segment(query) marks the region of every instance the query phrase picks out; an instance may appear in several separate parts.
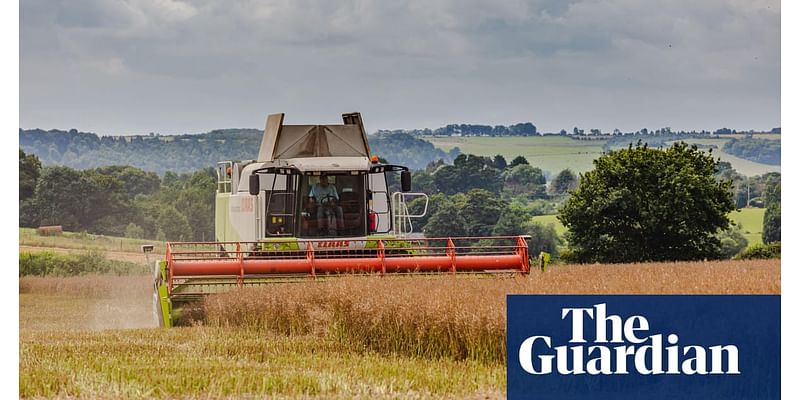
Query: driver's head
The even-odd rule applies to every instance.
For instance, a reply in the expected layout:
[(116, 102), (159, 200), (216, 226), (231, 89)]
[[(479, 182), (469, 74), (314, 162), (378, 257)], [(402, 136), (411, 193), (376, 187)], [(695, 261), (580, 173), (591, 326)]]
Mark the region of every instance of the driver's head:
[(320, 184), (324, 187), (326, 187), (327, 186), (329, 182), (328, 183), (328, 178), (326, 175), (322, 175), (320, 178)]

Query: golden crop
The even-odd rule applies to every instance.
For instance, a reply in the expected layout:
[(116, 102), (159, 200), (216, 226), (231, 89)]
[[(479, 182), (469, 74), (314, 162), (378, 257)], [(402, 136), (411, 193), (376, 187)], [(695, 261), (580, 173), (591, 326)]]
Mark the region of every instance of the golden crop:
[(399, 277), (353, 276), (317, 281), (270, 285), (209, 297), (204, 302), (204, 311), (195, 322), (202, 326), (152, 329), (150, 276), (87, 276), (67, 278), (20, 277), (20, 397), (105, 398), (255, 398), (292, 396), (336, 398), (503, 398), (505, 386), (504, 339), (506, 293), (780, 293), (780, 260), (618, 265), (556, 266), (544, 273), (534, 272), (528, 277), (403, 276)]
[(214, 326), (241, 326), (284, 334), (318, 334), (334, 338), (343, 344), (373, 351), (428, 358), (464, 359), (501, 363), (505, 361), (505, 300), (507, 294), (546, 293), (577, 294), (638, 294), (683, 293), (687, 294), (780, 293), (780, 268), (778, 260), (740, 262), (735, 261), (559, 266), (547, 272), (515, 277), (413, 276), (409, 277), (349, 276), (322, 282), (309, 282), (250, 288), (208, 297), (204, 305), (204, 315), (199, 322)]

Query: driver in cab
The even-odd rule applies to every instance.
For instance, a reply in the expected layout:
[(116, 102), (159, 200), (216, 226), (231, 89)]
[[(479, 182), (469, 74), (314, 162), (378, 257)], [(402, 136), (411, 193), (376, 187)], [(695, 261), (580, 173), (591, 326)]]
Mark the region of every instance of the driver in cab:
[[(324, 222), (328, 222), (327, 226), (328, 230), (331, 235), (336, 235), (336, 229), (343, 217), (343, 213), (342, 208), (338, 205), (339, 197), (335, 186), (329, 184), (328, 176), (322, 175), (318, 183), (312, 185), (308, 196), (319, 204), (316, 211), (319, 229), (323, 228)], [(335, 217), (335, 224), (330, 223), (330, 217)]]

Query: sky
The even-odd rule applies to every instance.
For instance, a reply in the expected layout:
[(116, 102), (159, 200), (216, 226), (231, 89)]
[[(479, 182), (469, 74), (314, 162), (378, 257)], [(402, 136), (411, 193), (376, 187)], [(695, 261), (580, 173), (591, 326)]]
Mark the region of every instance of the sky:
[(547, 133), (571, 128), (631, 131), (643, 128), (768, 130), (780, 125), (780, 2), (776, 0), (679, 0), (665, 1), (601, 0), (536, 0), (520, 1), (424, 0), (376, 1), (369, 0), (193, 1), (157, 0), (27, 0), (20, 2), (20, 128), (75, 129), (106, 135), (198, 133), (220, 128), (263, 128), (267, 114), (285, 112), (287, 124), (339, 123), (342, 112), (361, 111), (367, 130), (433, 128), (455, 123), (498, 125), (529, 121)]

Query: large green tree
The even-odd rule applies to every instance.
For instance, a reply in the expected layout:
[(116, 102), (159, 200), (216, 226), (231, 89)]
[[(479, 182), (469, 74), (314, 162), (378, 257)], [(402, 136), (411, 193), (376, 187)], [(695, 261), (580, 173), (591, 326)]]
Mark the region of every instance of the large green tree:
[(139, 194), (151, 194), (157, 192), (160, 186), (160, 179), (157, 174), (129, 166), (106, 166), (88, 170), (100, 175), (106, 175), (114, 177), (121, 181), (124, 189), (127, 195), (131, 199)]
[(99, 204), (90, 204), (85, 200), (93, 190), (88, 181), (83, 178), (80, 172), (66, 167), (48, 167), (43, 169), (40, 179), (38, 179), (33, 200), (34, 205), (29, 212), (34, 215), (30, 219), (36, 225), (61, 225), (67, 230), (79, 230), (84, 228), (83, 224), (88, 218), (92, 208), (103, 206)]
[(507, 205), (498, 195), (483, 189), (473, 189), (466, 193), (466, 200), (464, 205), (459, 211), (466, 224), (466, 233), (470, 236), (490, 236), (494, 227)]
[(726, 214), (735, 208), (730, 195), (730, 181), (716, 179), (714, 175), (717, 162), (711, 155), (681, 142), (663, 150), (650, 149), (645, 145), (610, 152), (594, 161), (595, 169), (583, 175), (578, 187), (560, 210), (559, 220), (569, 229), (567, 240), (575, 259), (582, 262), (628, 262), (656, 260), (690, 260), (721, 257), (721, 246), (716, 234), (731, 224)]
[[(424, 225), (424, 231), (427, 237), (473, 236), (487, 236), (491, 235), (501, 216), (508, 206), (498, 195), (483, 189), (473, 189), (466, 193), (460, 193), (449, 197), (439, 194), (431, 197), (431, 201), (428, 210), (430, 217)], [(419, 209), (419, 205), (414, 205), (415, 209)]]
[(36, 184), (39, 177), (42, 166), (40, 161), (36, 155), (32, 154), (27, 154), (21, 149), (19, 149), (19, 200), (22, 201), (27, 199), (33, 196)]
[(541, 169), (532, 166), (527, 164), (520, 164), (506, 170), (503, 174), (505, 184), (505, 188), (513, 194), (519, 194), (524, 193), (528, 194), (530, 198), (536, 198), (543, 197), (545, 193), (545, 188), (546, 180)]
[(561, 244), (562, 240), (557, 233), (553, 224), (544, 224), (533, 221), (528, 221), (522, 227), (525, 234), (531, 237), (527, 240), (530, 254), (535, 255), (542, 251), (550, 253), (552, 255), (558, 255), (558, 248)]
[(430, 218), (424, 228), (424, 232), (427, 237), (446, 237), (467, 236), (466, 223), (460, 211), (460, 206), (453, 201), (449, 200), (445, 200), (438, 205), (438, 209)]
[(494, 167), (494, 163), (491, 158), (473, 155), (462, 155), (455, 158), (453, 165), (447, 165), (437, 169), (433, 176), (436, 187), (442, 192), (449, 195), (457, 193), (464, 193), (474, 188), (484, 189), (494, 193), (499, 193), (502, 187), (501, 171)]

